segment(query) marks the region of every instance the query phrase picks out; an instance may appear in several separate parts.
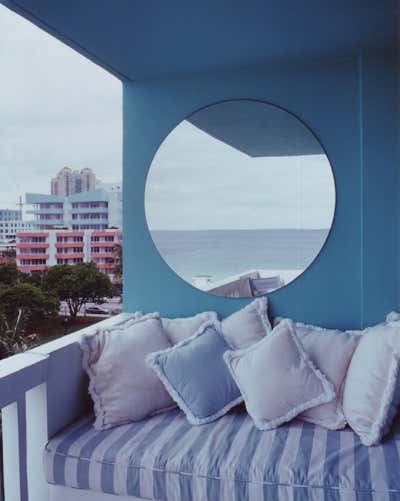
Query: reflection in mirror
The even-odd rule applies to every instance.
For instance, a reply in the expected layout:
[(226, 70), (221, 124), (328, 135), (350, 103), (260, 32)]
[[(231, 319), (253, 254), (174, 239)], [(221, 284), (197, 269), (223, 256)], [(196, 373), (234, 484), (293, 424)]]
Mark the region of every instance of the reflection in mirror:
[(145, 206), (147, 223), (154, 243), (165, 262), (184, 280), (195, 287), (212, 294), (228, 297), (250, 297), (265, 294), (290, 283), (309, 266), (323, 247), (332, 223), (335, 209), (335, 188), (333, 174), (327, 156), (313, 133), (293, 115), (273, 105), (252, 100), (236, 100), (219, 103), (199, 110), (178, 125), (166, 138), (155, 155), (148, 174), (145, 193)]

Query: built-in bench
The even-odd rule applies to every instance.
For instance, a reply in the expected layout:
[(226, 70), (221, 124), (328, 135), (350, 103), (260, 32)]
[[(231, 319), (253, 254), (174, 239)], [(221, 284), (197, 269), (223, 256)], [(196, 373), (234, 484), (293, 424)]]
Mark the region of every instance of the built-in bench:
[[(396, 423), (391, 435), (377, 447), (364, 447), (352, 430), (332, 431), (304, 422), (294, 421), (275, 430), (261, 431), (256, 429), (243, 407), (237, 407), (218, 421), (202, 426), (191, 426), (178, 409), (140, 421), (100, 432), (93, 429), (87, 378), (82, 370), (79, 340), (82, 334), (98, 329), (96, 325), (0, 362), (0, 404), (2, 408), (4, 447), (6, 501), (94, 501), (148, 499), (171, 501), (204, 501), (361, 500), (383, 501), (400, 499), (400, 422)], [(109, 327), (125, 319), (125, 314), (101, 322), (101, 327)]]

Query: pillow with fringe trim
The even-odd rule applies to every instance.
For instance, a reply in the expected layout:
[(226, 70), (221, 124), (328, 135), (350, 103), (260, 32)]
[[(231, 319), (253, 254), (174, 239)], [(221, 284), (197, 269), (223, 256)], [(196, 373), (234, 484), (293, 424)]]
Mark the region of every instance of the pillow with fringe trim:
[(268, 316), (268, 301), (266, 297), (261, 297), (256, 299), (246, 306), (227, 317), (220, 322), (220, 329), (228, 343), (233, 349), (242, 349), (247, 347), (254, 343), (259, 341), (269, 333), (272, 329)]
[(224, 358), (242, 394), (248, 413), (252, 418), (256, 427), (261, 430), (273, 429), (291, 420), (307, 409), (332, 401), (335, 397), (334, 387), (324, 374), (312, 363), (296, 333), (292, 321), (284, 320), (276, 326), (270, 334), (257, 343), (245, 349), (225, 353)]
[(377, 445), (389, 431), (400, 404), (400, 322), (392, 316), (388, 318), (386, 323), (365, 329), (357, 348), (350, 363), (345, 382), (343, 400), (343, 410), (348, 423), (355, 433), (359, 436), (362, 443), (367, 446)]
[(161, 318), (163, 328), (171, 344), (174, 345), (194, 335), (205, 322), (210, 321), (218, 320), (217, 312), (211, 311), (205, 311), (191, 317), (166, 318), (164, 317)]
[[(299, 419), (319, 425), (333, 430), (344, 428), (347, 423), (344, 414), (342, 404), (345, 378), (351, 360), (358, 343), (361, 338), (360, 331), (347, 332), (334, 329), (327, 329), (297, 322), (293, 324), (297, 335), (312, 362), (322, 371), (333, 384), (337, 397), (332, 401), (312, 408), (305, 411), (298, 416)], [(279, 319), (274, 321), (276, 325), (283, 320)]]
[(166, 350), (151, 354), (147, 358), (148, 365), (152, 367), (171, 396), (185, 414), (189, 422), (194, 425), (198, 425), (211, 422), (224, 415), (234, 406), (242, 402), (239, 390), (223, 360), (223, 354), (229, 350), (229, 346), (219, 331), (217, 322), (210, 321), (206, 323), (191, 337)]
[(83, 367), (89, 377), (89, 391), (94, 403), (95, 420), (94, 424), (95, 430), (103, 430), (132, 421), (138, 421), (152, 414), (157, 413), (175, 406), (173, 401), (153, 372), (145, 365), (145, 357), (152, 352), (168, 348), (170, 344), (162, 328), (161, 321), (158, 313), (153, 313), (135, 318), (131, 318), (126, 322), (114, 328), (108, 329), (99, 329), (93, 334), (83, 336), (81, 343), (83, 354)]

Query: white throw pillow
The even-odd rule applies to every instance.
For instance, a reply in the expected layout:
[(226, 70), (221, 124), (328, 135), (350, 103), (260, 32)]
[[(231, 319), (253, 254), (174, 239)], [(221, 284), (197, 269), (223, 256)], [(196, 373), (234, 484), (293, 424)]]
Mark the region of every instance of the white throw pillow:
[(400, 402), (399, 360), (400, 356), (400, 322), (389, 322), (365, 329), (349, 366), (345, 383), (343, 399), (343, 407), (345, 416), (350, 426), (359, 436), (362, 443), (367, 446), (378, 444), (384, 435), (389, 431)]
[(270, 334), (257, 343), (243, 350), (225, 352), (224, 358), (243, 396), (248, 413), (252, 418), (257, 428), (263, 430), (275, 428), (284, 423), (289, 421), (307, 409), (331, 401), (335, 398), (334, 387), (328, 380), (314, 365), (310, 360), (295, 332), (291, 321), (285, 320), (278, 324)]
[[(342, 399), (346, 374), (353, 354), (358, 344), (360, 337), (355, 331), (352, 333), (338, 330), (328, 329), (301, 323), (295, 323), (294, 326), (296, 332), (302, 343), (304, 348), (314, 365), (320, 369), (333, 384), (335, 389), (336, 397), (333, 401), (311, 408), (305, 411), (298, 416), (302, 420), (323, 426), (330, 429), (342, 429), (347, 425), (342, 406)], [(278, 323), (282, 319), (278, 319), (273, 322)]]
[(217, 320), (217, 313), (213, 311), (206, 311), (191, 317), (176, 318), (172, 319), (163, 317), (161, 320), (165, 332), (171, 344), (174, 345), (194, 335), (204, 323)]
[(173, 401), (164, 387), (152, 370), (145, 363), (145, 358), (150, 353), (169, 348), (170, 344), (163, 330), (158, 313), (154, 313), (132, 320), (129, 324), (112, 330), (100, 329), (93, 334), (84, 336), (81, 341), (81, 345), (83, 352), (83, 366), (89, 377), (89, 391), (93, 400), (96, 419), (94, 425), (97, 430), (102, 430), (132, 421), (140, 420), (151, 414), (162, 411), (175, 405)]
[(259, 341), (269, 333), (272, 329), (268, 316), (268, 302), (266, 297), (261, 297), (253, 301), (242, 309), (232, 314), (220, 322), (220, 329), (225, 338), (232, 348), (237, 349), (243, 349)]

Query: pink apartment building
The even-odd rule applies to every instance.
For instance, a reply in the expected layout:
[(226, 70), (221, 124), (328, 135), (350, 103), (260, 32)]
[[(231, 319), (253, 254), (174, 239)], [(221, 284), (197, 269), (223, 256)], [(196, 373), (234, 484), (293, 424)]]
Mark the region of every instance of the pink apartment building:
[(17, 233), (16, 252), (16, 261), (18, 269), (24, 272), (43, 271), (56, 264), (68, 264), (72, 265), (81, 262), (95, 262), (98, 268), (113, 280), (117, 264), (116, 246), (122, 245), (122, 232), (118, 230), (104, 230), (98, 231), (84, 230), (80, 231), (66, 230), (47, 230), (45, 231), (33, 231)]

